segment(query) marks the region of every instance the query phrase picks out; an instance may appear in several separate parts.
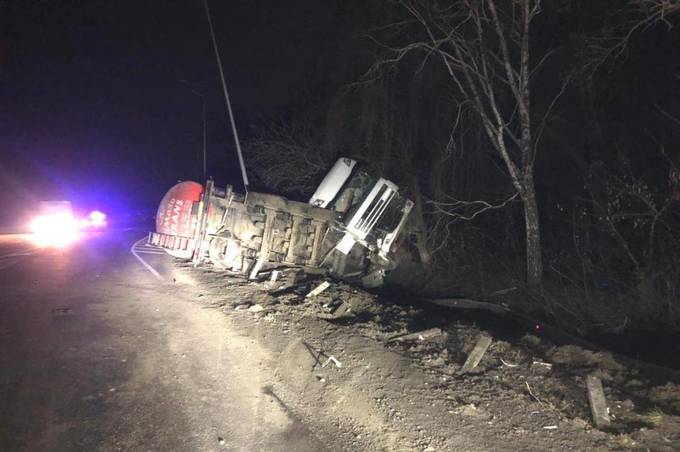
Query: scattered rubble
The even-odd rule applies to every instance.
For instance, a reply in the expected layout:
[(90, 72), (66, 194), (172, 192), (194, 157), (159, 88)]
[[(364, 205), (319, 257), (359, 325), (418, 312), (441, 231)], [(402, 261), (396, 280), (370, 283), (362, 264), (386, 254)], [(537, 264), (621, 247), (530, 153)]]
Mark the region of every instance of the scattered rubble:
[(429, 302), (443, 307), (459, 309), (467, 309), (484, 310), (496, 313), (504, 314), (509, 312), (508, 307), (501, 304), (462, 298), (448, 298), (446, 299), (428, 299)]
[(547, 375), (551, 373), (552, 369), (552, 364), (540, 361), (534, 360), (531, 364), (530, 369), (533, 375)]
[(653, 387), (649, 392), (650, 398), (655, 404), (662, 406), (666, 406), (670, 411), (674, 411), (680, 413), (680, 384), (669, 382), (663, 385)]
[(427, 330), (406, 334), (400, 334), (396, 336), (391, 337), (387, 342), (396, 341), (410, 341), (417, 340), (422, 341), (429, 340), (433, 338), (442, 336), (446, 334), (439, 328), (432, 328)]
[(320, 294), (325, 291), (329, 286), (330, 288), (330, 284), (328, 281), (324, 281), (306, 295), (306, 298), (309, 298), (314, 297)]
[[(498, 440), (506, 441), (503, 448), (521, 450), (568, 449), (599, 449), (622, 448), (668, 450), (680, 447), (680, 379), (660, 381), (633, 362), (607, 352), (569, 344), (554, 344), (538, 331), (509, 331), (475, 323), (462, 310), (448, 311), (433, 305), (430, 309), (398, 299), (386, 300), (342, 282), (322, 281), (286, 270), (277, 276), (249, 284), (224, 282), (222, 292), (216, 287), (199, 300), (203, 303), (220, 303), (228, 313), (240, 305), (244, 307), (233, 316), (258, 326), (258, 339), (271, 341), (271, 346), (279, 350), (277, 375), (305, 397), (305, 408), (322, 410), (313, 415), (336, 420), (357, 442), (357, 449), (460, 450), (498, 448)], [(394, 434), (392, 443), (371, 442)], [(200, 274), (201, 269), (182, 269)], [(262, 320), (271, 315), (270, 323)]]
[(331, 362), (333, 362), (337, 368), (342, 368), (342, 363), (339, 361), (333, 356), (329, 356), (327, 360), (321, 365), (322, 369), (324, 367)]
[(322, 319), (329, 320), (351, 317), (353, 314), (350, 305), (346, 301), (338, 300), (333, 300), (335, 302), (326, 304), (323, 307), (327, 309), (327, 312), (318, 312), (317, 317)]

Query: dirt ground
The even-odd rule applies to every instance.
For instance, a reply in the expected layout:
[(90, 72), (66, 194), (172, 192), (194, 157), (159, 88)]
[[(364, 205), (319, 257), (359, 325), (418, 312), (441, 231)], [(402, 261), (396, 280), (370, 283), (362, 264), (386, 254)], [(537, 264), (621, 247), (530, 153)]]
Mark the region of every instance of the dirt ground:
[[(295, 417), (301, 418), (325, 444), (342, 444), (350, 450), (420, 451), (477, 450), (680, 450), (680, 385), (677, 373), (575, 345), (553, 343), (536, 331), (529, 331), (500, 318), (414, 303), (395, 294), (383, 298), (334, 281), (319, 296), (305, 296), (324, 279), (300, 279), (299, 275), (282, 273), (272, 285), (269, 275), (255, 282), (176, 262), (184, 279), (176, 282), (193, 291), (196, 302), (224, 312), (243, 331), (276, 356), (276, 376), (283, 391), (278, 396), (282, 406), (296, 406)], [(602, 379), (612, 425), (601, 430), (593, 427), (585, 380), (590, 373)], [(482, 333), (494, 339), (478, 366), (463, 375), (459, 371)], [(332, 435), (342, 431), (343, 438), (334, 439)]]

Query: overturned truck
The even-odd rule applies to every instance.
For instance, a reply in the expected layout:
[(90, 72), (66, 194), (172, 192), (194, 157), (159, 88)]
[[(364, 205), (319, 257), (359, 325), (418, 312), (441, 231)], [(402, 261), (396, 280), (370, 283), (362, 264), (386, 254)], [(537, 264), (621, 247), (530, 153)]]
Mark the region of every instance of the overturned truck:
[(335, 277), (359, 283), (367, 287), (381, 286), (385, 273), (395, 268), (393, 248), (413, 206), (413, 202), (399, 195), (397, 186), (387, 179), (373, 177), (357, 168), (356, 161), (342, 157), (335, 164), (318, 187), (308, 203), (293, 201), (277, 195), (249, 192), (244, 195), (234, 192), (231, 187), (217, 188), (210, 179), (203, 185), (190, 181), (180, 182), (169, 190), (160, 203), (156, 219), (156, 231), (149, 234), (148, 243), (161, 247), (173, 256), (199, 264), (207, 261), (217, 268), (254, 278), (265, 270), (282, 267), (299, 267), (307, 271), (326, 271)]

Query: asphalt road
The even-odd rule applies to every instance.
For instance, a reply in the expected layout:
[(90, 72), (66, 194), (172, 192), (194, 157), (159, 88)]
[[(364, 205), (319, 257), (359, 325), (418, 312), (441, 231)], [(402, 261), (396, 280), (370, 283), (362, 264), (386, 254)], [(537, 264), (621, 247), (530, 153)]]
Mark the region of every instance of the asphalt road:
[(323, 450), (327, 448), (278, 401), (271, 388), (276, 358), (241, 333), (223, 313), (194, 302), (182, 287), (190, 287), (192, 281), (173, 282), (173, 267), (168, 257), (135, 242), (143, 236), (143, 231), (116, 232), (87, 237), (77, 244), (62, 250), (37, 249), (23, 236), (0, 236), (0, 451), (141, 450), (188, 451), (237, 450)]

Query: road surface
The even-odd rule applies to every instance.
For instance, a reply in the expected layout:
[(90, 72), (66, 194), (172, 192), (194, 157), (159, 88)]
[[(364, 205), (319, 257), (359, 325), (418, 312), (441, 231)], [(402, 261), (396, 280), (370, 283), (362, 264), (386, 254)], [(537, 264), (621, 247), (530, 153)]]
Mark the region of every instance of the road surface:
[(288, 412), (272, 391), (274, 357), (252, 340), (240, 334), (223, 313), (194, 302), (173, 279), (173, 267), (169, 258), (136, 242), (144, 233), (127, 231), (92, 236), (71, 247), (62, 250), (36, 249), (22, 236), (0, 236), (0, 451), (141, 450), (188, 451), (249, 450), (323, 450), (328, 448)]

